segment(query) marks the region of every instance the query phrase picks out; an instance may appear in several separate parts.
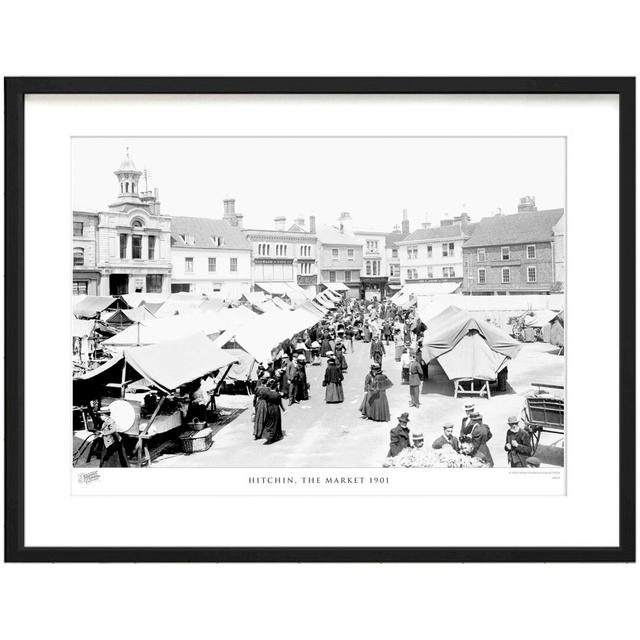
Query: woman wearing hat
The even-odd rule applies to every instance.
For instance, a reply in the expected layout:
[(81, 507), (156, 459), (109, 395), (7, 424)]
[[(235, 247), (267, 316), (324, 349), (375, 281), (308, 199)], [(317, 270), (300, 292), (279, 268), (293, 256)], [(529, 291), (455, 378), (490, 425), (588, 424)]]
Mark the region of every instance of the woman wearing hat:
[(369, 396), (371, 392), (371, 386), (376, 372), (379, 367), (377, 363), (371, 364), (370, 372), (365, 376), (364, 385), (364, 390), (365, 394), (360, 406), (359, 409), (362, 415), (362, 418), (367, 418), (367, 407)]
[(335, 346), (335, 360), (337, 365), (342, 371), (346, 371), (348, 367), (345, 354), (346, 352), (346, 348), (341, 338), (337, 338)]
[(304, 355), (299, 355), (296, 359), (296, 370), (292, 381), (293, 385), (293, 402), (298, 402), (309, 399), (306, 371), (306, 359)]
[(263, 373), (261, 379), (259, 379), (254, 395), (253, 404), (254, 402), (254, 429), (253, 431), (254, 439), (259, 439), (264, 437), (263, 433), (264, 429), (265, 421), (267, 410), (267, 381), (271, 378), (267, 373)]
[(330, 335), (328, 330), (324, 333), (321, 344), (321, 349), (320, 353), (321, 357), (326, 357), (328, 351), (333, 351), (333, 346), (330, 339)]
[(266, 407), (263, 426), (262, 437), (266, 438), (265, 445), (269, 445), (283, 438), (281, 413), (283, 410), (281, 394), (276, 389), (276, 381), (272, 378), (268, 380), (263, 392), (265, 399), (265, 407)]
[(366, 400), (366, 417), (371, 420), (379, 422), (388, 422), (390, 419), (390, 413), (386, 390), (392, 387), (393, 383), (389, 379), (382, 371), (381, 366), (376, 363), (372, 366), (373, 374), (371, 382), (369, 386), (370, 391)]
[(342, 403), (344, 400), (344, 395), (342, 386), (343, 376), (341, 368), (338, 366), (334, 357), (329, 357), (326, 371), (325, 372), (323, 383), (322, 383), (325, 388), (325, 403)]
[(494, 463), (489, 449), (487, 445), (488, 440), (492, 439), (492, 434), (488, 426), (482, 422), (482, 416), (476, 412), (471, 415), (473, 423), (470, 433), (470, 439), (472, 447), (471, 456), (482, 460), (488, 467), (493, 467)]

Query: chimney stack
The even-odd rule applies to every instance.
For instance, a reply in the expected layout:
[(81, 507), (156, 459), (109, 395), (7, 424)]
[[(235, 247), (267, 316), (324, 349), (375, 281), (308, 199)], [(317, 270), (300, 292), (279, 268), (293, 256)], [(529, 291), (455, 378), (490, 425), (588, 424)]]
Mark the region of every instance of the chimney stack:
[(298, 226), (304, 230), (305, 224), (305, 220), (303, 217), (299, 217), (294, 219), (294, 224)]
[(518, 209), (518, 213), (525, 212), (533, 212), (537, 211), (537, 209), (535, 201), (535, 197), (531, 196), (525, 196), (519, 199)]
[(239, 228), (243, 228), (243, 214), (239, 213), (236, 213), (234, 218), (235, 224), (233, 225)]
[(402, 233), (405, 237), (406, 236), (410, 234), (410, 224), (409, 222), (407, 209), (403, 209), (402, 226)]
[(235, 214), (235, 199), (225, 199), (224, 201), (223, 199), (224, 211), (224, 217), (227, 217)]
[(309, 232), (313, 234), (317, 233), (316, 232), (316, 218), (314, 214), (313, 216), (309, 216)]
[(274, 218), (275, 228), (276, 230), (281, 231), (285, 231), (286, 217), (282, 216), (279, 216)]

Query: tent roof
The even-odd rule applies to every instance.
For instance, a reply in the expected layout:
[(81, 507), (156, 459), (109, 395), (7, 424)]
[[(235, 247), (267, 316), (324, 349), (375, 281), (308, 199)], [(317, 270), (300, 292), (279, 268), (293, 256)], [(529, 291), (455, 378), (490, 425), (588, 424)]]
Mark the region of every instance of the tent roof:
[(167, 300), (159, 307), (155, 313), (158, 318), (163, 318), (176, 315), (184, 315), (191, 314), (198, 311), (199, 306), (207, 299), (199, 296), (199, 298), (188, 298), (184, 299), (176, 298), (171, 298)]
[(334, 309), (335, 305), (333, 301), (327, 296), (323, 293), (319, 293), (315, 298), (315, 302), (316, 301), (328, 309)]
[(533, 327), (543, 327), (550, 323), (559, 315), (558, 312), (551, 310), (548, 309), (544, 310), (539, 310), (535, 312), (533, 316), (526, 319), (526, 326)]
[(460, 288), (461, 284), (460, 282), (426, 282), (424, 283), (408, 283), (403, 286), (400, 292), (407, 294), (428, 296), (452, 294), (452, 293)]
[(447, 308), (429, 322), (423, 338), (423, 358), (428, 362), (441, 356), (451, 350), (466, 336), (472, 331), (477, 332), (486, 342), (492, 350), (510, 358), (514, 358), (522, 347), (520, 343), (500, 329), (491, 324), (476, 318), (466, 311), (451, 306)]
[(147, 379), (158, 386), (169, 391), (194, 380), (211, 372), (227, 366), (235, 361), (234, 355), (214, 346), (213, 342), (202, 333), (198, 333), (187, 337), (165, 343), (141, 347), (128, 348), (124, 350), (124, 357), (127, 363)]
[(105, 320), (106, 323), (111, 324), (116, 324), (123, 321), (128, 323), (141, 322), (155, 318), (154, 314), (148, 311), (145, 306), (141, 306), (131, 309), (119, 309)]
[(122, 299), (110, 296), (86, 296), (73, 307), (73, 314), (77, 317), (91, 317), (113, 306), (113, 308), (128, 308), (129, 305)]
[(287, 282), (260, 282), (255, 284), (263, 290), (273, 295), (284, 295), (291, 291)]
[(217, 311), (222, 310), (225, 306), (223, 301), (219, 299), (209, 299), (202, 303), (198, 308), (200, 312)]
[(85, 320), (79, 319), (72, 315), (72, 337), (85, 337), (90, 336), (94, 329), (95, 325), (95, 320)]
[(344, 284), (345, 283), (340, 282), (336, 282), (334, 283), (325, 283), (326, 288), (331, 291), (340, 292), (345, 292), (349, 291), (349, 287)]
[(418, 309), (424, 309), (430, 305), (438, 305), (444, 308), (450, 305), (472, 312), (495, 311), (511, 311), (515, 313), (529, 310), (552, 309), (558, 311), (565, 308), (564, 294), (541, 295), (475, 296), (456, 294), (447, 295), (425, 296), (418, 295)]
[(454, 380), (462, 378), (471, 378), (494, 381), (498, 373), (508, 361), (509, 357), (492, 349), (479, 334), (475, 333), (463, 337), (452, 349), (439, 357), (438, 361), (450, 380)]
[(103, 342), (105, 346), (115, 347), (149, 345), (167, 342), (181, 338), (200, 332), (209, 335), (222, 332), (240, 322), (240, 315), (231, 309), (223, 309), (218, 312), (200, 312), (192, 314), (149, 319), (130, 326)]
[(162, 293), (133, 293), (131, 294), (125, 294), (121, 296), (130, 307), (134, 308), (142, 305), (146, 303), (162, 303), (167, 300), (167, 295)]
[(330, 289), (326, 289), (321, 293), (330, 300), (335, 303), (339, 302), (342, 300), (342, 296), (338, 293)]
[(272, 302), (282, 310), (290, 311), (294, 308), (293, 307), (280, 298), (276, 297), (272, 298)]

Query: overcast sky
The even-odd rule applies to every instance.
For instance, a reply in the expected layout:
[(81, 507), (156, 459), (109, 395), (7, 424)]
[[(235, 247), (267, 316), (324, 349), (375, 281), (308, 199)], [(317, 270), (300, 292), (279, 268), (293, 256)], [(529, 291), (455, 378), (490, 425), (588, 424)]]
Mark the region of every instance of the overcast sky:
[(159, 187), (163, 212), (170, 215), (220, 218), (223, 214), (223, 198), (236, 198), (236, 210), (244, 214), (245, 227), (272, 227), (274, 216), (286, 216), (288, 225), (295, 218), (316, 215), (318, 221), (333, 224), (342, 210), (351, 212), (355, 227), (386, 230), (401, 222), (402, 210), (407, 208), (413, 231), (426, 217), (435, 225), (447, 213), (451, 218), (464, 208), (475, 222), (501, 208), (504, 214), (515, 213), (519, 196), (534, 195), (539, 209), (565, 207), (565, 145), (561, 138), (133, 138), (74, 138), (72, 145), (72, 204), (74, 209), (102, 210), (117, 199), (118, 185), (113, 172), (121, 164), (127, 146), (137, 169), (151, 172), (149, 187)]

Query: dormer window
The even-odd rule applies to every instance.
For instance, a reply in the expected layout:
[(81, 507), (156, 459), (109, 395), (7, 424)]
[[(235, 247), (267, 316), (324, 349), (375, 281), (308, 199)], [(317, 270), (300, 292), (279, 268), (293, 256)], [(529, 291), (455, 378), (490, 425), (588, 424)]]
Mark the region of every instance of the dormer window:
[(215, 236), (211, 236), (210, 238), (212, 243), (214, 247), (220, 247), (223, 245), (223, 241), (221, 237)]
[(195, 244), (195, 239), (193, 235), (189, 234), (185, 234), (183, 237), (185, 244), (192, 246)]

